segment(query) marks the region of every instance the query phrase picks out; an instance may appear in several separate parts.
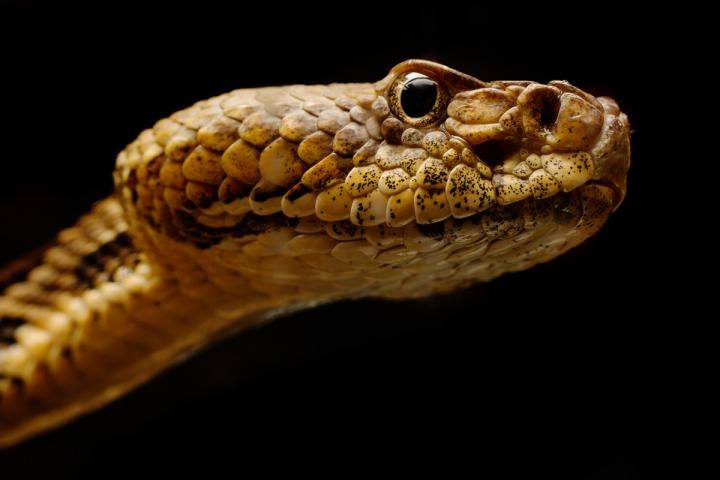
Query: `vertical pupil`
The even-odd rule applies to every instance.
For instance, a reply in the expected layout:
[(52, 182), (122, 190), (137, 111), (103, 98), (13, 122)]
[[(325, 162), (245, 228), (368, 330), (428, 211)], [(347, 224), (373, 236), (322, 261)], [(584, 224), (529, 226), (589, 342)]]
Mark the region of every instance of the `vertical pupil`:
[(400, 103), (406, 115), (412, 118), (417, 118), (422, 117), (431, 111), (437, 99), (437, 86), (435, 82), (427, 77), (417, 77), (409, 80), (405, 83), (401, 94)]

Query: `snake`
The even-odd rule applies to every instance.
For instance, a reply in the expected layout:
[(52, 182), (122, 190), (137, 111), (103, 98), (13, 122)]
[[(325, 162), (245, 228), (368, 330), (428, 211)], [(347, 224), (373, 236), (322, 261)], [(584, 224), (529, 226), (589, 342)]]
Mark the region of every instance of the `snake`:
[(113, 174), (115, 190), (41, 251), (12, 263), (0, 276), (0, 446), (8, 447), (103, 406), (215, 341), (296, 311), (335, 301), (368, 297), (407, 300), (445, 293), (550, 261), (594, 235), (624, 200), (630, 161), (630, 125), (613, 98), (593, 96), (565, 81), (485, 81), (429, 60), (406, 60), (376, 83), (345, 83), (240, 89), (193, 104), (143, 130), (117, 157)]

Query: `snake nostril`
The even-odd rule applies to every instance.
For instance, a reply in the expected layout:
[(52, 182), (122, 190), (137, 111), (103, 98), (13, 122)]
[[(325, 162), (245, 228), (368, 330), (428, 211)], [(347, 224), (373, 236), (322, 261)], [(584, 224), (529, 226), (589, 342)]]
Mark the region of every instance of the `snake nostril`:
[(542, 100), (540, 111), (540, 122), (543, 128), (549, 129), (556, 121), (560, 110), (560, 100), (558, 96), (554, 95), (546, 95)]

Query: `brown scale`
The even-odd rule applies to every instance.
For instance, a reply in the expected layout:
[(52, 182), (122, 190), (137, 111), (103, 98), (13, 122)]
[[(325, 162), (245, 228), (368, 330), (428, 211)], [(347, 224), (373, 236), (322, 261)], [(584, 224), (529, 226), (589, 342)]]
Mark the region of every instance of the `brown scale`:
[(439, 239), (443, 238), (445, 231), (445, 224), (442, 222), (436, 222), (438, 223), (424, 224), (418, 224), (417, 227), (418, 231), (427, 237), (433, 239)]
[(15, 330), (20, 326), (26, 323), (25, 319), (19, 317), (9, 316), (2, 316), (0, 319), (0, 345), (7, 345), (15, 343), (16, 340), (14, 336)]
[[(102, 245), (93, 252), (82, 257), (73, 272), (77, 280), (77, 289), (83, 289), (92, 287), (101, 282), (110, 280), (115, 272), (127, 257), (134, 253), (134, 249), (130, 236), (124, 232), (117, 235), (113, 240)], [(112, 261), (112, 268), (107, 268)]]
[[(287, 226), (296, 226), (298, 218), (290, 218), (280, 213), (267, 216), (248, 213), (243, 219), (233, 227), (215, 228), (209, 227), (200, 223), (191, 215), (184, 212), (176, 212), (174, 219), (175, 224), (180, 228), (171, 231), (163, 230), (163, 232), (170, 235), (174, 239), (191, 242), (199, 248), (205, 249), (220, 242), (223, 238), (232, 237), (238, 238), (248, 235), (260, 233), (269, 229)], [(162, 225), (158, 228), (167, 228), (167, 225)]]

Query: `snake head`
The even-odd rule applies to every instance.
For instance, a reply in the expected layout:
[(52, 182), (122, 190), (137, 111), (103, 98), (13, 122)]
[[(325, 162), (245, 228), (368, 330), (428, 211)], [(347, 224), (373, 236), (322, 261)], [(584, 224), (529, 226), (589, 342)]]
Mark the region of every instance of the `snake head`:
[[(629, 160), (629, 128), (627, 119), (610, 98), (596, 98), (565, 82), (498, 81), (489, 83), (441, 65), (423, 60), (409, 60), (394, 67), (385, 78), (373, 84), (298, 85), (238, 90), (193, 104), (148, 128), (118, 156), (115, 180), (135, 242), (162, 259), (177, 241), (226, 257), (228, 251), (236, 252), (232, 262), (249, 262), (256, 257), (289, 255), (304, 262), (340, 262), (338, 269), (361, 261), (393, 268), (437, 249), (443, 256), (458, 248), (453, 263), (482, 262), (482, 268), (463, 270), (469, 279), (490, 279), (506, 271), (524, 269), (560, 254), (596, 232), (623, 199)], [(173, 240), (160, 248), (151, 247), (164, 239)]]
[(390, 113), (383, 123), (387, 131), (396, 130), (385, 140), (397, 140), (409, 148), (422, 147), (451, 173), (458, 163), (464, 163), (479, 170), (495, 186), (497, 203), (506, 205), (529, 198), (544, 199), (561, 192), (569, 192), (589, 182), (599, 183), (613, 188), (615, 209), (620, 203), (626, 192), (626, 178), (630, 161), (629, 122), (614, 100), (606, 97), (596, 98), (564, 81), (553, 81), (546, 85), (527, 81), (499, 81), (487, 83), (439, 64), (422, 60), (409, 60), (394, 67), (386, 78), (375, 84), (376, 91), (387, 99)]

